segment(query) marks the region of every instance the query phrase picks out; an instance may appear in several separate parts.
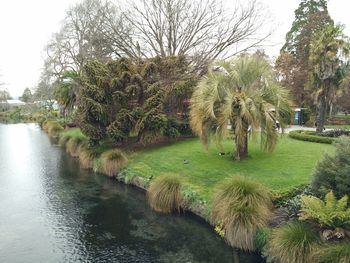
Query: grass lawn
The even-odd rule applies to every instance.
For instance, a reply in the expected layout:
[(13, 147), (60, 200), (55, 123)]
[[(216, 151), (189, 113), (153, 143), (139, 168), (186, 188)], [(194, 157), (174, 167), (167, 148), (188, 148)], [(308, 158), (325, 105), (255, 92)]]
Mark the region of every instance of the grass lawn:
[[(329, 145), (300, 141), (291, 139), (284, 135), (280, 140), (274, 153), (265, 153), (260, 150), (260, 146), (258, 142), (250, 141), (249, 150), (249, 157), (239, 162), (232, 160), (232, 140), (224, 143), (225, 151), (231, 154), (220, 156), (217, 148), (212, 144), (207, 152), (197, 139), (189, 139), (158, 148), (145, 150), (133, 153), (129, 155), (129, 163), (127, 167), (127, 172), (146, 177), (152, 176), (154, 178), (165, 172), (172, 172), (181, 174), (185, 179), (185, 184), (196, 190), (204, 200), (209, 201), (215, 185), (226, 177), (236, 174), (247, 176), (264, 184), (271, 189), (286, 191), (296, 186), (310, 182), (310, 176), (313, 168), (324, 152), (333, 152), (333, 146)], [(188, 164), (184, 164), (184, 160), (188, 160)]]
[(64, 136), (77, 137), (83, 139), (87, 139), (87, 137), (81, 132), (80, 128), (72, 128), (67, 130), (66, 130), (62, 132), (61, 137)]

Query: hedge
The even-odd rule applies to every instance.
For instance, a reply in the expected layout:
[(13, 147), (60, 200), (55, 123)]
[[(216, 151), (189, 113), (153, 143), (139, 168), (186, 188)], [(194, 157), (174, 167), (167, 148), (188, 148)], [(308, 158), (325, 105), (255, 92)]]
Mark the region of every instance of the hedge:
[(289, 137), (293, 138), (294, 139), (312, 142), (321, 143), (332, 144), (335, 139), (330, 137), (320, 136), (316, 135), (316, 132), (312, 131), (296, 130), (297, 131), (293, 131), (289, 132)]

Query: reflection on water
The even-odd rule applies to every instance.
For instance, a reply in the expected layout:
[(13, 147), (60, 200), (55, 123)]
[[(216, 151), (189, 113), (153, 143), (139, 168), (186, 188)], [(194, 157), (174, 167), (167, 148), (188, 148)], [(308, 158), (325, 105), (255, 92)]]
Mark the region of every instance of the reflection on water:
[[(194, 216), (172, 216), (160, 215), (150, 210), (145, 201), (144, 193), (136, 189), (119, 184), (103, 176), (98, 176), (80, 169), (77, 161), (71, 158), (60, 148), (50, 143), (48, 137), (33, 124), (20, 124), (4, 125), (0, 124), (0, 262), (198, 262), (233, 262), (232, 251), (224, 242), (215, 235), (210, 227)], [(241, 254), (241, 262), (262, 262), (259, 258), (249, 255)]]

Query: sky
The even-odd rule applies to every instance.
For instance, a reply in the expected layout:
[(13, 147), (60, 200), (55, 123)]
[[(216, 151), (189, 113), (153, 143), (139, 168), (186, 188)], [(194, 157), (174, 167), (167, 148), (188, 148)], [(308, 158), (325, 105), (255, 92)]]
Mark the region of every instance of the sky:
[[(26, 87), (33, 89), (38, 82), (45, 55), (44, 48), (54, 32), (58, 31), (67, 9), (79, 1), (76, 0), (0, 0), (0, 83), (6, 83), (3, 87), (7, 88), (10, 93), (13, 97), (17, 97), (21, 95)], [(269, 40), (269, 45), (265, 47), (266, 53), (272, 58), (278, 56), (279, 51), (284, 42), (285, 35), (289, 30), (294, 19), (294, 11), (298, 6), (300, 0), (260, 0), (269, 11), (273, 20), (271, 26), (274, 30), (272, 35)], [(330, 0), (328, 5), (331, 17), (336, 21), (345, 25), (345, 33), (350, 36), (350, 16), (347, 14), (350, 7), (350, 0)]]

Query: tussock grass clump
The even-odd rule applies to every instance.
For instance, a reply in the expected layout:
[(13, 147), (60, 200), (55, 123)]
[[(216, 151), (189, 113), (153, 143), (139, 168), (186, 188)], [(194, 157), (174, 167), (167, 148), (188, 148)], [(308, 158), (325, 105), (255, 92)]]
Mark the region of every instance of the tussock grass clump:
[(152, 209), (158, 212), (165, 213), (169, 214), (174, 211), (180, 211), (180, 206), (182, 201), (181, 186), (181, 179), (179, 175), (175, 174), (163, 174), (155, 179), (151, 184), (148, 190), (147, 194), (148, 202)]
[(66, 144), (66, 151), (73, 157), (79, 157), (79, 153), (78, 152), (79, 146), (82, 142), (83, 140), (81, 138), (75, 137), (71, 137)]
[(55, 138), (57, 138), (59, 135), (64, 129), (60, 124), (56, 122), (53, 122), (49, 125), (48, 126), (47, 131), (49, 136)]
[(350, 262), (350, 242), (348, 241), (344, 241), (342, 242), (326, 243), (323, 245), (318, 247), (312, 255), (313, 260), (315, 260), (315, 262), (332, 263), (346, 263)]
[(116, 176), (120, 169), (127, 164), (128, 160), (126, 156), (121, 150), (117, 149), (113, 149), (105, 152), (101, 155), (101, 165), (103, 170), (108, 176), (113, 177), (111, 176)]
[(94, 161), (97, 155), (97, 154), (93, 149), (89, 148), (87, 142), (83, 142), (79, 147), (78, 151), (80, 166), (84, 169), (92, 169), (94, 165)]
[(43, 131), (44, 129), (47, 133), (49, 128), (49, 127), (55, 124), (58, 124), (58, 122), (53, 120), (47, 120), (43, 122), (42, 125)]
[(260, 184), (239, 176), (235, 176), (227, 179), (218, 186), (214, 195), (212, 214), (212, 219), (224, 229), (226, 241), (231, 245), (246, 251), (251, 251), (255, 250), (255, 238), (257, 230), (265, 227), (270, 216), (271, 200), (270, 193), (264, 186)]
[(72, 136), (65, 135), (64, 136), (60, 136), (58, 143), (60, 146), (65, 146), (71, 137)]
[(281, 227), (277, 228), (272, 231), (271, 237), (268, 243), (267, 253), (273, 260), (273, 262), (294, 263), (299, 263), (314, 262), (312, 255), (316, 248), (320, 240), (318, 232), (313, 229), (310, 225), (304, 222), (298, 221), (292, 221)]

